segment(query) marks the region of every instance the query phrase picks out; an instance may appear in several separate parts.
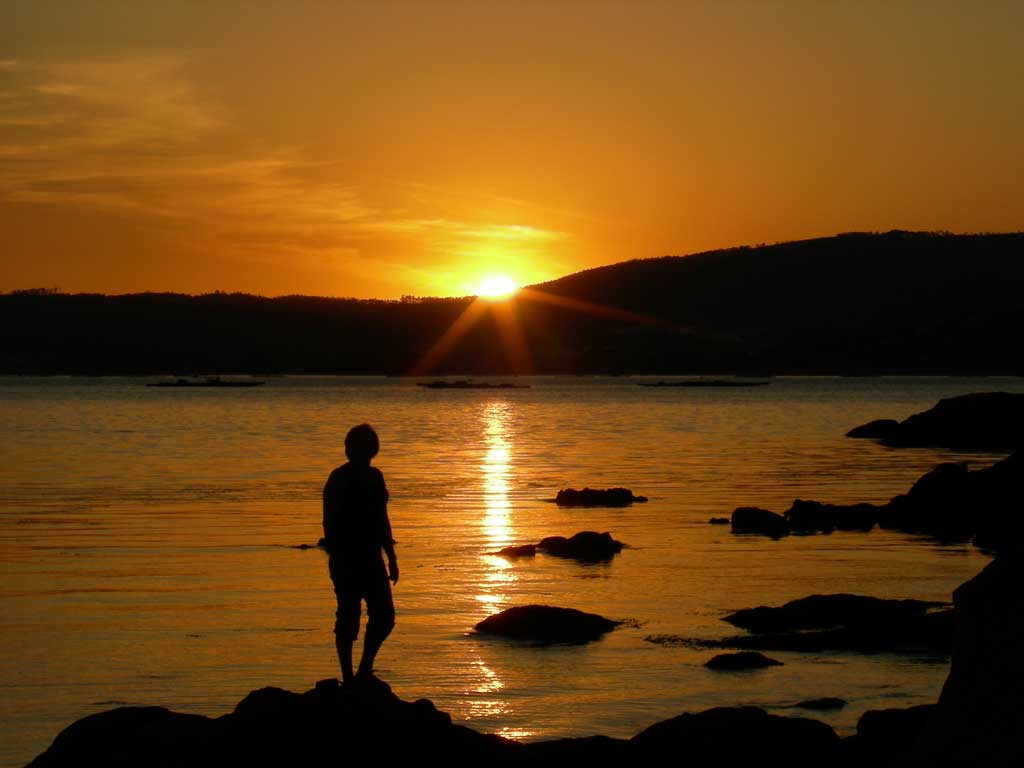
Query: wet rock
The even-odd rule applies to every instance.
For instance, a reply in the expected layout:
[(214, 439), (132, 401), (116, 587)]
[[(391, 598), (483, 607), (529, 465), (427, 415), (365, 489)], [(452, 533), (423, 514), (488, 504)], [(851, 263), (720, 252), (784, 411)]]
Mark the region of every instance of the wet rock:
[(744, 651), (743, 652), (720, 654), (707, 661), (704, 666), (712, 670), (721, 671), (751, 670), (774, 666), (782, 666), (783, 662), (768, 657), (758, 652)]
[(528, 605), (507, 609), (476, 624), (475, 629), (480, 633), (497, 635), (502, 637), (545, 644), (581, 644), (598, 639), (621, 623), (601, 616), (572, 609), (539, 605)]
[(730, 518), (718, 517), (713, 517), (709, 519), (709, 524), (714, 525), (727, 525), (731, 522)]
[(731, 521), (733, 533), (753, 533), (766, 535), (776, 539), (790, 534), (789, 524), (784, 517), (770, 511), (755, 507), (739, 507), (732, 512)]
[(839, 738), (827, 724), (809, 719), (770, 715), (756, 707), (721, 707), (694, 714), (685, 714), (653, 725), (631, 739), (641, 759), (646, 759), (655, 765), (664, 764), (666, 755), (684, 756), (686, 765), (745, 766), (761, 765), (776, 760), (788, 766), (819, 766), (832, 764), (839, 747)]
[(593, 562), (610, 559), (622, 550), (624, 544), (612, 538), (609, 532), (598, 533), (593, 531), (582, 531), (569, 538), (558, 536), (544, 538), (536, 547), (551, 555)]
[(830, 532), (834, 530), (856, 530), (867, 531), (874, 527), (880, 516), (881, 508), (871, 504), (840, 505), (826, 504), (815, 501), (808, 501), (797, 499), (783, 515), (793, 532)]
[(572, 488), (559, 490), (555, 499), (555, 503), (560, 506), (579, 507), (621, 507), (636, 503), (642, 503), (647, 501), (646, 497), (633, 494), (630, 489), (619, 487), (607, 489), (593, 489), (586, 487), (581, 490)]
[(498, 551), (497, 555), (512, 559), (535, 556), (537, 547), (533, 544), (526, 544), (528, 545), (512, 546), (506, 547)]
[(821, 697), (823, 698), (811, 699), (799, 702), (793, 705), (794, 708), (798, 708), (819, 711), (833, 711), (842, 709), (849, 703), (843, 699), (835, 697)]
[(778, 607), (762, 606), (740, 610), (725, 616), (722, 620), (741, 628), (760, 633), (858, 626), (883, 626), (902, 618), (923, 616), (931, 610), (948, 604), (930, 601), (907, 599), (889, 599), (841, 593), (828, 595), (813, 595), (788, 602)]
[(899, 422), (893, 419), (878, 419), (852, 429), (846, 433), (846, 437), (857, 438), (880, 439), (886, 438), (894, 434), (899, 426)]

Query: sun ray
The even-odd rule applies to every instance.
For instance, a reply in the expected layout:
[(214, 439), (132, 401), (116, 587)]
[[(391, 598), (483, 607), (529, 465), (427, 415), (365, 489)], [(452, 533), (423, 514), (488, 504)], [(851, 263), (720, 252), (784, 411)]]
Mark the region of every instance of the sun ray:
[(474, 299), (446, 331), (434, 344), (414, 367), (410, 373), (414, 376), (430, 372), (434, 367), (480, 319), (487, 307), (485, 303), (478, 299)]
[(512, 300), (493, 304), (492, 309), (501, 340), (508, 360), (513, 373), (522, 374), (529, 374), (532, 370), (532, 364), (520, 321), (517, 300)]

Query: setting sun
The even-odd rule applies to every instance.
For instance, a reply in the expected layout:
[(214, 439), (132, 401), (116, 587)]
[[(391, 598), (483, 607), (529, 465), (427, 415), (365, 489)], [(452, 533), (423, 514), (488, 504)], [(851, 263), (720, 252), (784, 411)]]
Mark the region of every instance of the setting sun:
[(498, 299), (507, 297), (514, 293), (518, 288), (517, 284), (508, 276), (501, 275), (487, 277), (480, 282), (476, 290), (476, 294), (481, 297), (491, 299)]

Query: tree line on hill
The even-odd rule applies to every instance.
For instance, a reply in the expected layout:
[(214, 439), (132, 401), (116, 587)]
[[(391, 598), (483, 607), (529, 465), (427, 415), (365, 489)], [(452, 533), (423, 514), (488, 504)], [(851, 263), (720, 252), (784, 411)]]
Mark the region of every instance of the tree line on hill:
[[(441, 356), (427, 353), (475, 300), (471, 298), (413, 298), (392, 301), (293, 296), (270, 298), (233, 292), (192, 296), (162, 292), (123, 295), (63, 294), (49, 288), (0, 294), (0, 374), (325, 373), (350, 374), (663, 373), (1024, 373), (1018, 338), (1024, 326), (1024, 234), (964, 235), (898, 232), (880, 234), (854, 233), (794, 242), (633, 261), (588, 270), (535, 286), (500, 304), (480, 305), (469, 311), (478, 320)], [(514, 317), (526, 356), (509, 347), (508, 317)]]

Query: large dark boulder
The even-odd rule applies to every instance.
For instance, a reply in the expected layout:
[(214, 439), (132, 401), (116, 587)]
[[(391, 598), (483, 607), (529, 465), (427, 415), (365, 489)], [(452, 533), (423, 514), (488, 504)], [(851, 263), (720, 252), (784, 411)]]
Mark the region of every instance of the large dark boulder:
[(170, 712), (160, 708), (120, 708), (81, 719), (64, 730), (47, 750), (29, 764), (35, 768), (93, 765), (116, 768), (244, 765), (254, 767), (292, 765), (334, 765), (345, 761), (353, 752), (386, 744), (389, 760), (418, 761), (425, 755), (458, 755), (464, 758), (490, 760), (509, 756), (520, 744), (452, 725), (450, 716), (437, 710), (430, 701), (403, 702), (386, 685), (378, 680), (366, 685), (342, 687), (330, 679), (301, 695), (274, 688), (261, 689), (247, 696), (232, 713), (216, 719)]
[(640, 758), (650, 760), (652, 765), (662, 765), (667, 755), (678, 756), (677, 761), (681, 764), (697, 766), (755, 766), (774, 761), (787, 766), (819, 766), (832, 764), (839, 748), (839, 740), (832, 728), (821, 722), (809, 719), (771, 715), (756, 707), (721, 707), (694, 714), (684, 714), (651, 726), (631, 739)]
[(733, 533), (751, 533), (764, 535), (774, 538), (780, 538), (790, 533), (790, 526), (784, 517), (768, 510), (755, 507), (739, 507), (732, 512), (731, 523)]
[(1024, 446), (1024, 394), (998, 392), (968, 394), (941, 400), (929, 410), (911, 416), (894, 427), (883, 419), (856, 428), (847, 434), (852, 437), (878, 436), (882, 438), (882, 444), (894, 447), (923, 446), (936, 446), (956, 449), (993, 451), (1016, 450)]
[(1024, 527), (1020, 512), (1024, 509), (1024, 461), (1017, 452), (987, 468), (969, 472), (965, 463), (948, 463), (940, 464), (920, 478), (905, 495), (895, 497), (880, 512), (879, 520), (882, 527), (917, 533), (924, 533), (946, 540), (967, 540), (974, 536), (978, 544), (997, 551), (1021, 550)]
[(869, 710), (857, 721), (855, 747), (853, 754), (855, 764), (892, 766), (908, 764), (910, 752), (931, 720), (935, 709), (935, 704), (925, 704), (907, 708), (896, 708), (880, 710)]
[(586, 487), (580, 490), (571, 488), (559, 490), (554, 501), (558, 506), (581, 507), (621, 507), (636, 503), (642, 503), (647, 501), (646, 497), (633, 494), (630, 489), (619, 487), (607, 489), (593, 489)]
[(569, 538), (558, 536), (546, 537), (536, 547), (551, 555), (591, 562), (595, 562), (610, 559), (622, 550), (623, 546), (622, 542), (613, 539), (609, 532), (598, 533), (593, 531), (582, 531)]
[(507, 609), (484, 620), (474, 626), (478, 632), (519, 640), (545, 644), (581, 644), (598, 639), (621, 623), (601, 616), (572, 609), (539, 605), (526, 605)]
[(944, 766), (1010, 767), (1024, 765), (1024, 707), (1021, 702), (1024, 694), (1024, 665), (1021, 655), (1024, 639), (1024, 563), (1018, 555), (998, 557), (978, 575), (955, 590), (953, 595), (957, 619), (951, 668), (932, 718), (924, 730), (915, 749), (916, 764)]

